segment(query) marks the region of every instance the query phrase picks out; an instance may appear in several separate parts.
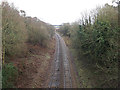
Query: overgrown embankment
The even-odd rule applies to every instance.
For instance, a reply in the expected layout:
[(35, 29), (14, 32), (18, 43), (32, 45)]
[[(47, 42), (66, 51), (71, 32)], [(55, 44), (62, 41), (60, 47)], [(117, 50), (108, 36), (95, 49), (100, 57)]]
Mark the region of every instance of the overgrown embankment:
[[(13, 64), (12, 59), (24, 58), (28, 56), (32, 50), (33, 49), (28, 47), (29, 44), (35, 46), (35, 45), (39, 46), (43, 48), (48, 48), (49, 46), (49, 42), (51, 41), (54, 34), (54, 27), (51, 25), (42, 21), (35, 17), (34, 18), (26, 16), (26, 14), (24, 10), (19, 11), (12, 5), (10, 5), (6, 2), (2, 2), (2, 37), (2, 51), (3, 71), (3, 88), (9, 88), (14, 87), (15, 82), (16, 80), (19, 76), (19, 71), (20, 69)], [(25, 61), (22, 60), (23, 64)]]
[(118, 54), (118, 50), (120, 42), (119, 41), (120, 29), (118, 23), (118, 6), (114, 6), (106, 4), (102, 7), (99, 7), (92, 11), (90, 12), (92, 13), (83, 15), (82, 19), (81, 19), (77, 22), (71, 24), (67, 23), (62, 25), (58, 31), (64, 36), (68, 38), (69, 42), (67, 40), (66, 42), (71, 49), (73, 54), (74, 54), (74, 59), (76, 64), (80, 79), (79, 84), (80, 82), (79, 87), (90, 87), (94, 88), (99, 87), (112, 87), (110, 88), (119, 86), (118, 85), (118, 58), (119, 58)]

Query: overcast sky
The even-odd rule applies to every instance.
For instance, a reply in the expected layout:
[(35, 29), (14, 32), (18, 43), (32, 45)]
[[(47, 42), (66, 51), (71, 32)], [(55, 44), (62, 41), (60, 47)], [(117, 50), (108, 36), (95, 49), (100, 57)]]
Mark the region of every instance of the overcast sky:
[(100, 5), (104, 5), (106, 3), (110, 3), (113, 1), (111, 0), (6, 0), (10, 3), (14, 3), (15, 7), (17, 7), (18, 10), (24, 10), (26, 12), (27, 16), (37, 17), (41, 20), (51, 24), (54, 25), (58, 25), (60, 24), (69, 22), (70, 23), (78, 20), (79, 19), (82, 12), (88, 11), (93, 9), (97, 7), (96, 6)]

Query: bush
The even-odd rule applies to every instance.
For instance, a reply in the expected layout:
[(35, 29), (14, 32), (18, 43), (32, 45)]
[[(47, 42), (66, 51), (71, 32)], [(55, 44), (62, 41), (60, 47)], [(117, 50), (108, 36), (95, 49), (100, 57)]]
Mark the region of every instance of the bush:
[[(67, 27), (67, 30), (65, 25), (64, 25), (60, 28), (59, 32), (66, 36), (68, 36), (68, 32), (70, 35), (70, 39), (71, 37), (73, 47), (72, 47), (77, 53), (78, 60), (80, 60), (86, 64), (87, 65), (89, 64), (90, 66), (94, 71), (96, 75), (100, 75), (99, 76), (96, 80), (100, 80), (99, 87), (117, 87), (118, 79), (118, 61), (119, 55), (118, 57), (119, 39), (120, 30), (118, 27), (118, 12), (117, 8), (119, 7), (115, 7), (111, 5), (106, 4), (106, 5), (95, 10), (94, 9), (95, 14), (91, 13), (90, 15), (83, 16), (83, 17), (78, 23), (76, 22)], [(111, 85), (112, 81), (115, 84)], [(82, 56), (85, 59), (81, 59)], [(95, 76), (94, 74), (93, 76)]]
[[(40, 44), (42, 46), (47, 46), (49, 39), (53, 36), (54, 32), (54, 27), (46, 23), (41, 21), (37, 18), (27, 17), (25, 15), (25, 11), (21, 10), (21, 12), (18, 11), (13, 5), (9, 5), (7, 2), (3, 2), (2, 5), (3, 12), (2, 13), (2, 36), (3, 52), (3, 60), (5, 55), (5, 59), (7, 57), (13, 56), (11, 57), (16, 56), (16, 57), (19, 56), (23, 56), (27, 54), (27, 49), (26, 42), (28, 42), (34, 45), (36, 44)], [(24, 12), (24, 15), (21, 14)]]
[(16, 79), (18, 74), (17, 69), (17, 67), (16, 69), (12, 63), (7, 64), (3, 65), (2, 72), (2, 87), (5, 88), (13, 88), (14, 86), (14, 82)]
[[(26, 17), (25, 11), (21, 10), (20, 12), (12, 5), (10, 5), (6, 2), (2, 2), (2, 36), (2, 55), (3, 67), (2, 71), (3, 81), (3, 88), (13, 88), (14, 86), (14, 82), (17, 76), (17, 68), (15, 68), (13, 64), (7, 62), (7, 64), (5, 63), (8, 59), (9, 61), (11, 57), (17, 58), (26, 56), (28, 52), (27, 47), (27, 43), (33, 44), (34, 45), (38, 44), (44, 47), (46, 47), (48, 44), (50, 39), (53, 37), (54, 33), (54, 27), (51, 25), (41, 21), (38, 18)], [(9, 62), (11, 62), (10, 60)]]
[[(108, 12), (104, 12), (101, 14), (98, 10), (98, 15), (93, 23), (94, 24), (83, 22), (83, 24), (81, 25), (79, 25), (79, 29), (75, 35), (76, 37), (73, 42), (75, 47), (74, 47), (78, 53), (78, 58), (82, 53), (82, 56), (86, 58), (83, 62), (87, 61), (90, 65), (91, 63), (91, 67), (96, 67), (97, 73), (97, 74), (102, 73), (101, 78), (106, 77), (106, 82), (102, 81), (98, 84), (102, 84), (98, 87), (102, 87), (103, 83), (105, 86), (103, 87), (117, 87), (117, 84), (113, 86), (114, 85), (111, 85), (109, 81), (114, 81), (114, 83), (119, 83), (117, 82), (118, 76), (118, 64), (117, 66), (118, 60), (118, 46), (119, 48), (118, 41), (119, 34), (119, 30), (117, 26), (118, 25), (114, 25), (114, 28), (112, 23), (114, 22), (117, 23), (117, 20), (113, 18), (117, 18), (113, 16), (109, 16), (113, 19), (109, 18), (108, 16), (109, 14)], [(113, 7), (107, 5), (107, 6), (104, 7), (100, 9), (101, 10), (112, 12), (112, 10), (114, 10), (114, 14), (112, 15), (117, 15), (117, 10)], [(111, 20), (116, 20), (116, 22), (115, 21), (111, 22), (113, 21)], [(113, 9), (110, 9), (111, 7)], [(108, 8), (109, 6), (110, 8)], [(107, 16), (107, 19), (106, 17)]]
[(18, 55), (18, 56), (22, 55), (26, 53), (26, 48), (27, 50), (25, 43), (23, 42), (25, 42), (27, 38), (27, 34), (25, 26), (23, 19), (19, 14), (19, 13), (14, 7), (14, 6), (11, 7), (7, 2), (3, 2), (2, 5), (3, 10), (2, 15), (2, 36), (3, 50), (3, 54), (4, 52), (6, 56), (14, 56)]
[(64, 23), (61, 27), (60, 25), (60, 29), (58, 31), (64, 36), (69, 36), (70, 38), (70, 24), (68, 23)]
[(36, 44), (40, 44), (42, 46), (47, 46), (49, 39), (53, 36), (54, 32), (53, 34), (54, 30), (53, 26), (51, 26), (43, 22), (36, 18), (26, 17), (26, 22), (25, 20), (28, 34), (28, 42), (29, 42), (35, 45)]

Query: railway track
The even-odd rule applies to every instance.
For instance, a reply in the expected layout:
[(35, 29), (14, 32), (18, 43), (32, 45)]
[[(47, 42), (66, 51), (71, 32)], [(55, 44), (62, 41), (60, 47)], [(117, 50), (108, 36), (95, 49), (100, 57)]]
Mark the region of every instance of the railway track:
[(55, 35), (56, 37), (56, 49), (53, 62), (52, 69), (52, 73), (51, 78), (49, 84), (49, 88), (71, 88), (72, 86), (72, 82), (70, 68), (69, 61), (67, 55), (66, 49), (66, 45), (64, 41), (59, 34), (56, 33)]

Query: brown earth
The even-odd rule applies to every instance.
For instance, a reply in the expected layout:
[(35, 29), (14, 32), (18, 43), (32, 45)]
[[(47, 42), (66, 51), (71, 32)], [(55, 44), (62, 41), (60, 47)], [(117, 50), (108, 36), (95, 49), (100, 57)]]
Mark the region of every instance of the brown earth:
[(49, 70), (51, 67), (52, 61), (54, 57), (55, 47), (55, 39), (52, 39), (50, 42), (48, 47), (46, 48), (41, 47), (37, 45), (34, 46), (30, 44), (27, 44), (29, 52), (29, 55), (23, 58), (17, 58), (12, 60), (12, 61), (14, 64), (18, 69), (18, 73), (19, 75), (16, 81), (15, 86), (18, 88), (42, 88), (46, 87), (46, 83), (49, 83), (47, 82), (50, 77), (50, 70)]

